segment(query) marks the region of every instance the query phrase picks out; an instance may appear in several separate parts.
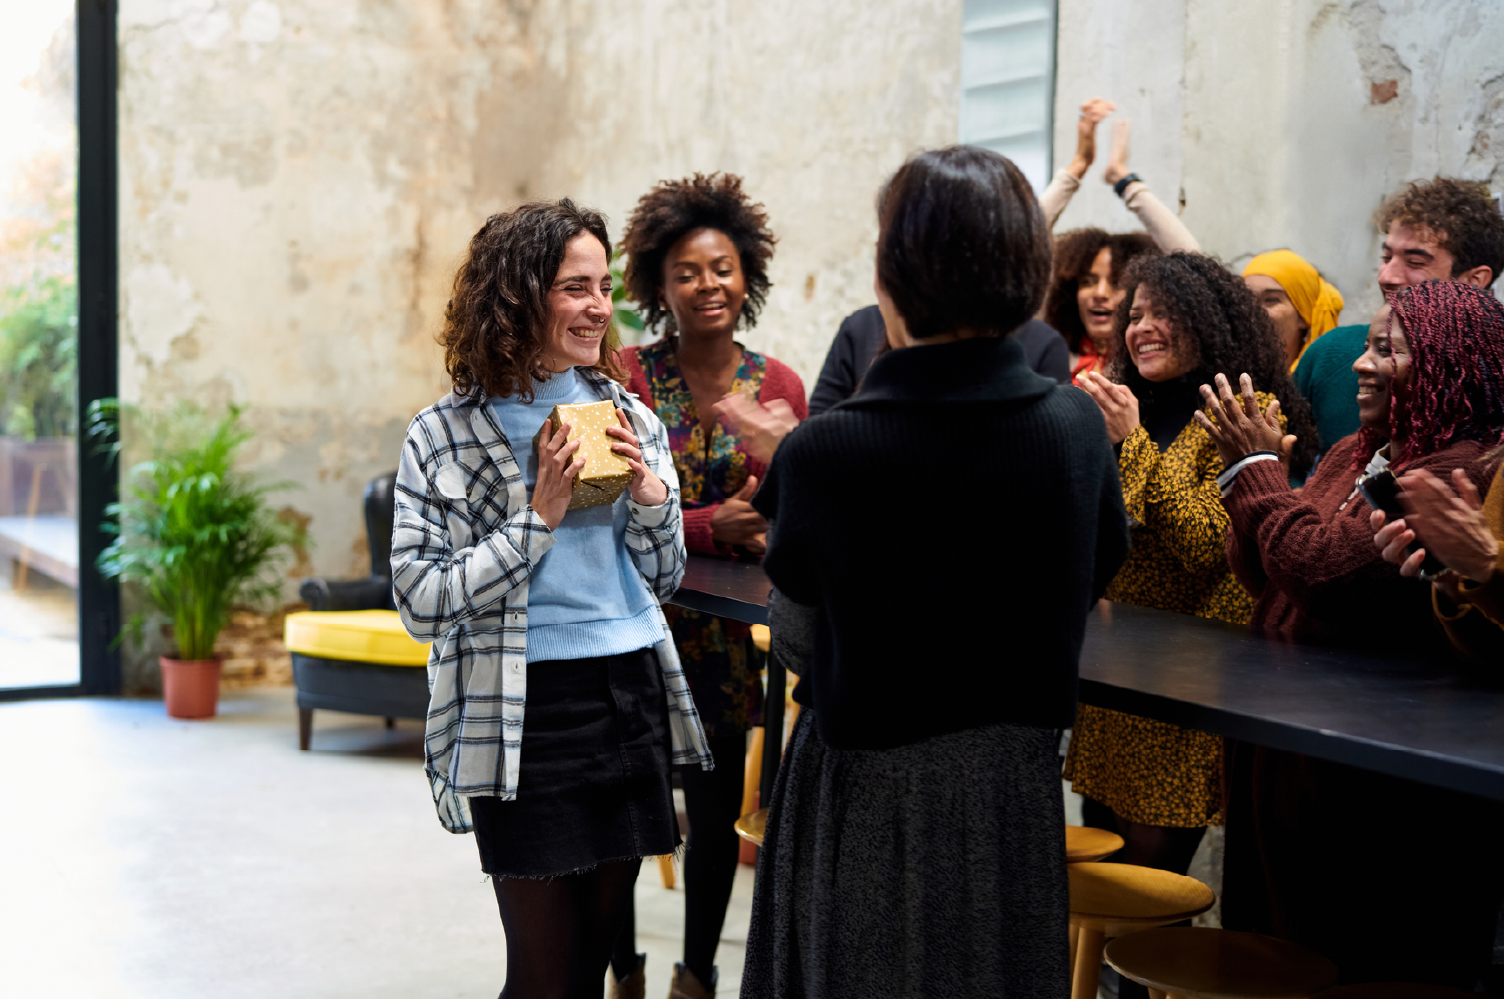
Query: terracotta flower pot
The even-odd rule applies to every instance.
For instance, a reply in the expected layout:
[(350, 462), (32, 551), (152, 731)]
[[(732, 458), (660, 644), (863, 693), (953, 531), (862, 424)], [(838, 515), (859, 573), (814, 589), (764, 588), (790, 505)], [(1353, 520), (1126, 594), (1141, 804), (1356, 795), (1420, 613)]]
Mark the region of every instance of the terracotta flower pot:
[(164, 657), (159, 657), (163, 681), (164, 698), (167, 714), (172, 717), (189, 719), (213, 717), (216, 713), (221, 671), (221, 658), (187, 661)]

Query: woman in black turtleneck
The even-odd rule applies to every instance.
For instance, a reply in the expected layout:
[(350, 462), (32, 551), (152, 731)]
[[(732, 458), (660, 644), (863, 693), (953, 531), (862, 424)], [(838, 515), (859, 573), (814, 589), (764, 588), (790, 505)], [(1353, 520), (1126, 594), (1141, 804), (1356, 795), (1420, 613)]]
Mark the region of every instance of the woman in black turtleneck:
[[(1317, 442), (1308, 407), (1292, 385), (1272, 323), (1242, 281), (1212, 259), (1191, 253), (1136, 260), (1125, 276), (1126, 295), (1116, 317), (1116, 346), (1106, 374), (1086, 376), (1080, 385), (1097, 401), (1118, 451), (1124, 501), (1132, 522), (1132, 548), (1128, 559), (1107, 590), (1107, 599), (1246, 624), (1254, 603), (1229, 570), (1224, 551), (1227, 518), (1216, 477), (1224, 469), (1213, 441), (1192, 417), (1202, 403), (1198, 387), (1217, 372), (1254, 374), (1254, 384), (1273, 391), (1260, 396), (1261, 407), (1277, 396), (1289, 431), (1298, 437), (1288, 463), (1302, 476)], [(1208, 823), (1220, 823), (1220, 737), (1082, 703), (1079, 708), (1065, 773), (1085, 799), (1086, 823), (1119, 832), (1127, 844), (1114, 860), (1185, 873)]]

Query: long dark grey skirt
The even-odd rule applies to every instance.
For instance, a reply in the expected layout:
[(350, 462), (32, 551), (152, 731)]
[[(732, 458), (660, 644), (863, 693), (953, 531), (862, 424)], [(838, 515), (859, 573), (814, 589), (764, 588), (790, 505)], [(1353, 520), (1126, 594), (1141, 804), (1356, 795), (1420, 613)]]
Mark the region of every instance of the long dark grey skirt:
[(976, 728), (885, 751), (839, 751), (821, 741), (812, 711), (801, 712), (776, 783), (764, 846), (760, 853), (741, 996), (748, 997), (1069, 997), (1068, 888), (1064, 858), (1064, 810), (1055, 731), (1011, 725)]

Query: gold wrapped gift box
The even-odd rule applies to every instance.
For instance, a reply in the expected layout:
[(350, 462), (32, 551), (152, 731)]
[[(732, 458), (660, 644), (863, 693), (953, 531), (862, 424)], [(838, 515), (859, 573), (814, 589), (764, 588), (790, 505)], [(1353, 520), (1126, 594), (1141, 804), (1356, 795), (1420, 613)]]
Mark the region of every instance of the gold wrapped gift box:
[[(581, 445), (573, 458), (584, 458), (585, 466), (574, 478), (572, 495), (568, 510), (612, 504), (628, 486), (632, 475), (626, 459), (612, 451), (610, 446), (618, 440), (604, 433), (606, 428), (620, 426), (614, 406), (609, 400), (594, 403), (557, 405), (552, 411), (549, 418), (555, 431), (566, 422), (572, 426), (567, 441), (580, 441)], [(534, 440), (534, 450), (538, 450), (541, 430)]]

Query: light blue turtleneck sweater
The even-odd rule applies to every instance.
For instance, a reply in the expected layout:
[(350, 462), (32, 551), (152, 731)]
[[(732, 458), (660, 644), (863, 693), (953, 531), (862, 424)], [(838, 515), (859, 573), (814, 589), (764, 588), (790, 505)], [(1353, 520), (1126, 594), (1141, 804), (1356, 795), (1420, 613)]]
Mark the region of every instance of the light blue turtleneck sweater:
[[(663, 637), (646, 583), (632, 561), (624, 543), (629, 519), (626, 492), (613, 504), (568, 511), (555, 532), (556, 542), (539, 560), (530, 577), (528, 605), (527, 662), (595, 657), (626, 653), (657, 644)], [(600, 395), (571, 368), (535, 385), (534, 401), (525, 405), (515, 397), (489, 399), (487, 405), (506, 435), (521, 468), (529, 497), (536, 483), (539, 461), (531, 442), (556, 404), (599, 402)]]

